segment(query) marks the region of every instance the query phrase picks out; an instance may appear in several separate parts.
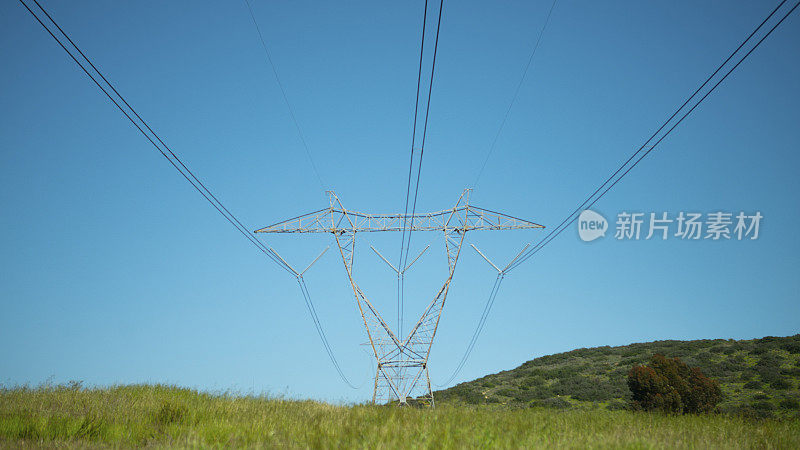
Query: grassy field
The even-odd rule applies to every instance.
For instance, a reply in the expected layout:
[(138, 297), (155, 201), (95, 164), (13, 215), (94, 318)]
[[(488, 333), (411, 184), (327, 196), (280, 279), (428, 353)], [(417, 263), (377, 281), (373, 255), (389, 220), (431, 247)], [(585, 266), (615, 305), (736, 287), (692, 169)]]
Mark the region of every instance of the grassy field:
[(578, 409), (513, 408), (494, 406), (443, 406), (433, 410), (372, 406), (336, 406), (316, 402), (206, 394), (175, 387), (138, 385), (99, 389), (83, 389), (79, 386), (0, 389), (0, 446), (62, 446), (75, 447), (98, 446), (202, 446), (361, 447), (398, 447), (459, 448), (466, 447), (620, 447), (643, 448), (707, 447), (722, 448), (800, 448), (800, 419), (767, 419), (757, 420), (725, 415), (693, 416), (672, 416), (601, 409)]

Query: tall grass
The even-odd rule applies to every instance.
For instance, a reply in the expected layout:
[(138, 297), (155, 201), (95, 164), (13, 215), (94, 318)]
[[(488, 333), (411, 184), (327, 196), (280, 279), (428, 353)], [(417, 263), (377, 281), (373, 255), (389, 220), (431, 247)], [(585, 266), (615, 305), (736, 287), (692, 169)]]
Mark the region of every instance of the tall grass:
[(491, 447), (624, 447), (647, 448), (701, 447), (730, 448), (800, 448), (800, 420), (750, 420), (729, 416), (670, 416), (623, 411), (589, 410), (505, 409), (501, 408), (444, 406), (431, 410), (361, 405), (339, 406), (309, 401), (292, 401), (274, 398), (208, 394), (169, 386), (132, 385), (100, 389), (83, 389), (79, 386), (1, 389), (0, 394), (0, 446), (33, 445), (57, 446), (249, 446), (312, 447), (423, 447), (434, 448)]

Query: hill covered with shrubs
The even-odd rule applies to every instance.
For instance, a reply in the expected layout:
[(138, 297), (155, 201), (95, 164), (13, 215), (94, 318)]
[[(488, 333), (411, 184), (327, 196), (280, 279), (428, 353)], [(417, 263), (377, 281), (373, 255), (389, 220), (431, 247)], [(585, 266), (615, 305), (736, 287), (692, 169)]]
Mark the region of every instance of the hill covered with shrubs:
[(717, 408), (719, 412), (745, 415), (755, 417), (800, 417), (800, 334), (789, 337), (769, 337), (751, 340), (726, 340), (660, 341), (613, 347), (584, 348), (531, 360), (514, 369), (493, 374), (434, 393), (437, 403), (477, 404), (495, 404), (517, 407), (589, 408), (624, 409), (628, 407), (631, 397), (627, 382), (628, 373), (633, 366), (646, 364), (655, 353), (671, 358), (677, 357), (692, 367), (697, 367), (708, 377), (719, 382), (722, 392), (722, 399)]

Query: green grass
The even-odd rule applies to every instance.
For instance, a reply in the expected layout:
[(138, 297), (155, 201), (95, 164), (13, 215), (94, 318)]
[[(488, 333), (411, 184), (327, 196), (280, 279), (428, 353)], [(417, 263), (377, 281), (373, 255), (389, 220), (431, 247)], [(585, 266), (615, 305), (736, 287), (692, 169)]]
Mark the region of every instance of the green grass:
[(496, 406), (462, 406), (444, 405), (433, 410), (360, 405), (337, 406), (309, 401), (292, 401), (272, 398), (206, 394), (190, 390), (164, 386), (124, 386), (105, 389), (84, 389), (75, 385), (70, 387), (17, 388), (0, 390), (0, 447), (29, 445), (81, 447), (92, 446), (192, 446), (358, 447), (362, 448), (391, 447), (461, 448), (468, 447), (568, 447), (573, 448), (596, 447), (661, 448), (689, 447), (740, 448), (800, 448), (800, 419), (750, 419), (731, 415), (677, 416), (596, 409), (576, 409), (512, 408)]
[(722, 412), (765, 418), (769, 417), (800, 418), (800, 335), (786, 337), (769, 337), (751, 340), (724, 340), (660, 341), (615, 347), (588, 348), (537, 358), (511, 370), (485, 376), (435, 393), (435, 397), (440, 403), (465, 404), (490, 404), (523, 407), (537, 405), (558, 408), (593, 408), (602, 407), (612, 410), (623, 408), (628, 400), (627, 374), (633, 365), (645, 364), (654, 353), (660, 353), (668, 357), (678, 357), (691, 366), (698, 367), (709, 377), (719, 382), (724, 397), (718, 409)]

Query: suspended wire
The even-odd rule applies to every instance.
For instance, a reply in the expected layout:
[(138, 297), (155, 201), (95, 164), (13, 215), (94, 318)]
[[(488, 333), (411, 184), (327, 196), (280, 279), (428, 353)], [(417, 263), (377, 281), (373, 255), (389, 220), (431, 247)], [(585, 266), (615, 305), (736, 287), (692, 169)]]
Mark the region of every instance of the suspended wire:
[[(414, 147), (416, 140), (416, 133), (419, 104), (419, 98), (423, 63), (424, 47), (428, 5), (427, 0), (425, 0), (420, 47), (418, 77), (416, 93), (410, 157), (407, 184), (407, 188), (403, 218), (403, 224), (401, 240), (401, 250), (398, 264), (398, 268), (402, 266), (404, 249), (405, 249), (405, 235), (408, 217), (407, 216), (409, 203), (411, 182), (413, 169), (414, 153)], [(398, 310), (398, 331), (401, 336), (402, 334), (403, 298), (401, 282), (398, 278), (397, 312)]]
[(314, 173), (322, 189), (325, 190), (325, 185), (315, 163), (310, 150), (295, 114), (279, 76), (275, 65), (264, 39), (261, 31), (250, 4), (249, 0), (243, 0), (247, 7), (249, 13), (258, 35), (267, 60), (272, 70), (273, 74), (282, 94), (285, 103), (303, 146)]
[(428, 122), (430, 105), (435, 71), (439, 37), (443, 6), (443, 0), (441, 0), (437, 24), (431, 70), (429, 87), (428, 91), (425, 116), (423, 128), (419, 159), (415, 185), (415, 192), (412, 209), (412, 225), (409, 231), (403, 266), (408, 261), (408, 255), (411, 245), (411, 238), (413, 230), (413, 218), (415, 214), (419, 190), (420, 178), (423, 159)]
[[(422, 136), (418, 165), (415, 184), (415, 193), (413, 202), (411, 218), (412, 222), (411, 227), (409, 228), (407, 244), (401, 243), (401, 262), (398, 267), (406, 267), (411, 246), (411, 238), (414, 227), (414, 220), (419, 190), (419, 186), (423, 156), (424, 152), (432, 90), (433, 86), (439, 37), (443, 6), (443, 0), (441, 0), (438, 16), (434, 46), (430, 78)], [(404, 277), (400, 277), (400, 307), (398, 313), (399, 316), (398, 321), (401, 328), (399, 331), (402, 335), (402, 318), (404, 307)], [(407, 194), (406, 205), (406, 209), (404, 215), (404, 221), (403, 240), (405, 240), (405, 225), (407, 218), (408, 195)], [(416, 110), (415, 116), (414, 135), (416, 132)], [(412, 143), (412, 165), (413, 163), (413, 141)], [(421, 70), (422, 59), (420, 59), (420, 72)], [(427, 12), (427, 0), (426, 1), (426, 14)]]
[[(249, 233), (248, 228), (233, 214), (222, 203), (180, 159), (125, 99), (113, 85), (82, 51), (37, 0), (32, 0), (39, 9), (94, 71), (106, 84), (108, 88), (104, 87), (100, 82), (64, 43), (23, 0), (18, 0), (36, 20), (82, 70), (101, 90), (123, 114), (177, 171), (241, 234), (260, 251), (280, 267), (292, 275), (296, 276), (295, 272), (276, 254), (255, 236)], [(319, 332), (330, 358), (343, 380), (352, 387), (351, 383), (344, 377), (332, 352), (315, 312), (311, 315)], [(305, 288), (301, 285), (301, 290), (308, 303), (311, 307), (309, 311), (314, 311), (313, 304)], [(113, 98), (111, 91), (119, 98)], [(130, 111), (126, 111), (122, 104), (126, 106)], [(138, 118), (139, 124), (134, 117)]]
[[(698, 101), (631, 165), (608, 186), (605, 186), (618, 174), (659, 134), (680, 112), (725, 66), (788, 0), (783, 0), (778, 5), (706, 80), (639, 149), (577, 208), (569, 215), (552, 231), (538, 242), (532, 249), (525, 253), (502, 272), (508, 273), (534, 255), (576, 220), (576, 213), (593, 205), (621, 180), (624, 176), (644, 158), (708, 97), (753, 51), (800, 5), (800, 0), (762, 37), (758, 40), (748, 52), (737, 61), (735, 65), (724, 74)], [(458, 374), (463, 367), (471, 352), (484, 326), (489, 313), (497, 295), (498, 281), (496, 280), (477, 327), (461, 361), (447, 381), (439, 387), (449, 384)], [(592, 200), (591, 199), (605, 187), (601, 194)]]
[(356, 390), (362, 388), (366, 380), (366, 379), (358, 386), (353, 385), (350, 381), (344, 374), (338, 362), (335, 357), (329, 342), (326, 336), (318, 315), (314, 307), (311, 297), (304, 279), (302, 276), (298, 276), (297, 280), (304, 298), (306, 306), (315, 324), (315, 327), (329, 357), (341, 379), (351, 388)]
[[(796, 3), (763, 37), (759, 39), (747, 53), (739, 59), (737, 63), (731, 68), (670, 128), (652, 145), (645, 149), (648, 145), (670, 122), (713, 78), (780, 8), (788, 0), (783, 0), (736, 49), (678, 109), (660, 128), (635, 152), (601, 185), (552, 231), (510, 267), (509, 271), (519, 266), (543, 248), (576, 220), (580, 211), (593, 205), (621, 180), (632, 169), (660, 143), (687, 117), (766, 39), (800, 4), (800, 2)], [(641, 151), (641, 156), (626, 169), (625, 168)], [(624, 168), (625, 170), (618, 177), (614, 179)], [(614, 182), (608, 185), (613, 178)], [(603, 192), (597, 195), (604, 188)]]
[(502, 120), (500, 126), (495, 135), (490, 145), (489, 149), (481, 167), (472, 185), (474, 189), (477, 185), (494, 149), (500, 135), (503, 130), (512, 109), (523, 85), (530, 67), (534, 59), (544, 32), (548, 25), (557, 0), (553, 0), (545, 21), (539, 33), (531, 53), (518, 84)]
[[(114, 87), (46, 11), (36, 0), (32, 0), (69, 42), (95, 71), (115, 94), (119, 97), (118, 101), (77, 58), (31, 9), (26, 3), (20, 0), (22, 4), (84, 72), (103, 92), (126, 117), (192, 186), (230, 223), (252, 243), (286, 271), (290, 270), (269, 252), (260, 246), (258, 242), (241, 223), (181, 161), (127, 102)], [(131, 112), (126, 111), (121, 105), (119, 101), (125, 104)], [(141, 125), (134, 120), (131, 113), (141, 121)], [(156, 140), (164, 146), (166, 152), (157, 144)], [(153, 137), (147, 134), (142, 127), (151, 132)]]
[(482, 313), (472, 337), (468, 344), (464, 354), (449, 378), (441, 384), (436, 384), (437, 387), (442, 387), (451, 383), (458, 375), (465, 365), (477, 341), (480, 334), (484, 328), (486, 321), (499, 291), (500, 285), (504, 277), (504, 273), (499, 273), (496, 278)]

